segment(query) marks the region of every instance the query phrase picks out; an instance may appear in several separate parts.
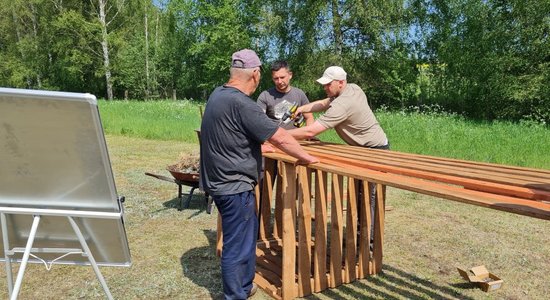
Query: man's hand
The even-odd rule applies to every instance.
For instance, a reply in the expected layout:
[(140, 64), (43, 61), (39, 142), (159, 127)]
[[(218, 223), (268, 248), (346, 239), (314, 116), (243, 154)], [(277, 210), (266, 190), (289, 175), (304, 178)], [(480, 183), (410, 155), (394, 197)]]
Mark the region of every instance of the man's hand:
[(269, 143), (265, 143), (261, 145), (261, 149), (262, 153), (272, 153), (276, 152), (276, 148), (272, 145)]
[(307, 156), (301, 159), (298, 159), (295, 163), (294, 165), (307, 165), (317, 163), (321, 162), (320, 161), (319, 159), (315, 157), (308, 154), (307, 155)]
[[(306, 152), (294, 138), (286, 130), (282, 128), (278, 128), (274, 135), (268, 139), (269, 143), (273, 144), (273, 145), (287, 154), (292, 156), (299, 160), (295, 164), (309, 164), (319, 162), (317, 158), (312, 156)], [(298, 128), (294, 130), (299, 130)]]
[(305, 106), (306, 105), (297, 107), (293, 114), (293, 118), (295, 116), (301, 115), (299, 114), (303, 114)]

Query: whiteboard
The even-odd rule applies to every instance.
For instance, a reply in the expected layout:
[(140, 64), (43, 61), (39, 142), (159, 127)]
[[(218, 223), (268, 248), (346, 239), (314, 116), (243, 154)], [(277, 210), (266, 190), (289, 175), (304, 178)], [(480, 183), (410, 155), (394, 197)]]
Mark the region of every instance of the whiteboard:
[[(96, 97), (91, 94), (0, 88), (0, 206), (34, 209), (52, 209), (120, 213), (121, 217), (117, 219), (85, 218), (74, 218), (83, 234), (98, 265), (119, 265), (128, 266), (130, 262), (130, 253), (123, 220), (123, 208), (118, 198), (98, 109)], [(41, 218), (33, 247), (80, 248), (80, 243), (66, 217), (54, 216), (45, 216)], [(7, 217), (10, 248), (25, 246), (32, 221), (32, 215), (9, 214)], [(55, 263), (78, 264), (88, 264), (87, 258), (77, 255), (70, 255)], [(0, 240), (0, 255), (4, 257), (4, 246)], [(54, 259), (55, 255), (45, 254), (45, 260)]]

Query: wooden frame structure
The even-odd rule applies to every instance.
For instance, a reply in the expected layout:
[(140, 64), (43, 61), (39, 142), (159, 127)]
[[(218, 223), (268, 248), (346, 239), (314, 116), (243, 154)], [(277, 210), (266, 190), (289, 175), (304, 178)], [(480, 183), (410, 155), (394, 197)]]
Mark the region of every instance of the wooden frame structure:
[[(265, 153), (264, 177), (262, 187), (256, 188), (258, 214), (260, 222), (257, 249), (257, 266), (255, 282), (275, 299), (290, 299), (301, 297), (378, 273), (382, 267), (386, 185), (446, 199), (543, 219), (550, 220), (550, 171), (474, 162), (324, 143), (320, 142), (302, 142), (302, 146), (311, 154), (320, 158), (321, 163), (305, 166), (295, 166), (295, 159), (283, 153)], [(377, 191), (373, 242), (371, 246), (371, 214), (369, 200), (373, 187)], [(218, 254), (221, 254), (221, 217), (218, 221)]]
[[(257, 256), (256, 283), (275, 298), (286, 299), (301, 297), (375, 274), (381, 270), (382, 257), (385, 187), (380, 184), (372, 184), (360, 178), (325, 168), (312, 169), (304, 166), (296, 166), (291, 162), (279, 161), (265, 158), (265, 176), (259, 206), (260, 223)], [(377, 194), (372, 252), (370, 249), (371, 233), (371, 213), (369, 196), (372, 188), (377, 188)]]

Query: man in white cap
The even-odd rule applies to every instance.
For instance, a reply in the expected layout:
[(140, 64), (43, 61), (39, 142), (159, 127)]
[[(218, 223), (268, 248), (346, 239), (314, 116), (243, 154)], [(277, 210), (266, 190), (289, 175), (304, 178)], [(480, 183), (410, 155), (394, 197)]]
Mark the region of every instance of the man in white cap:
[(322, 77), (316, 81), (323, 86), (328, 98), (316, 101), (298, 108), (295, 113), (326, 112), (312, 124), (298, 129), (288, 131), (297, 139), (309, 139), (316, 136), (328, 129), (334, 128), (339, 136), (349, 145), (388, 149), (389, 145), (387, 138), (369, 106), (366, 95), (358, 85), (347, 82), (347, 74), (344, 69), (338, 66), (332, 66), (326, 69)]
[(245, 299), (253, 295), (257, 288), (253, 281), (255, 275), (256, 257), (256, 242), (258, 230), (258, 220), (256, 215), (254, 189), (259, 177), (261, 162), (261, 147), (265, 140), (292, 156), (298, 159), (297, 163), (306, 164), (318, 162), (316, 158), (305, 152), (298, 142), (276, 123), (269, 119), (259, 106), (249, 97), (257, 88), (260, 81), (260, 72), (261, 62), (255, 52), (247, 49), (233, 53), (231, 64), (229, 81), (222, 86), (216, 88), (210, 96), (206, 105), (201, 127), (200, 152), (200, 188), (211, 195), (222, 217), (223, 245), (221, 263), (224, 299)]
[[(323, 86), (328, 98), (312, 102), (297, 109), (295, 114), (325, 111), (313, 124), (297, 129), (289, 130), (290, 134), (297, 139), (310, 139), (330, 128), (334, 128), (339, 136), (349, 145), (366, 147), (376, 149), (389, 149), (390, 145), (386, 135), (373, 113), (368, 103), (366, 95), (358, 85), (347, 82), (347, 74), (344, 69), (338, 66), (331, 66), (326, 69), (322, 77), (316, 80)], [(373, 184), (372, 192), (370, 196), (372, 221), (371, 226), (371, 240), (373, 232), (376, 191)], [(363, 190), (358, 190), (361, 195)]]

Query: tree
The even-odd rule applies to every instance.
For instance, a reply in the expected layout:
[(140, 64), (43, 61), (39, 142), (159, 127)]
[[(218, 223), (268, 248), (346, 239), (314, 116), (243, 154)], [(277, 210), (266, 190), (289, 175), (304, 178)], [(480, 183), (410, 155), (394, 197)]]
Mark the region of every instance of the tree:
[[(231, 53), (242, 48), (251, 48), (257, 51), (266, 66), (277, 59), (286, 59), (291, 63), (294, 73), (293, 83), (304, 90), (312, 99), (324, 98), (324, 91), (315, 81), (328, 65), (342, 65), (348, 72), (348, 79), (364, 88), (373, 107), (407, 108), (412, 105), (433, 104), (479, 119), (529, 119), (550, 123), (550, 63), (549, 20), (550, 2), (546, 0), (372, 0), (299, 1), (295, 0), (205, 0), (0, 0), (0, 84), (4, 86), (51, 89), (92, 93), (111, 99), (127, 93), (134, 98), (168, 97), (177, 89), (180, 97), (206, 99), (207, 94), (227, 79)], [(273, 84), (265, 71), (259, 90), (267, 88)]]
[(546, 1), (453, 0), (455, 1), (423, 1), (424, 13), (422, 20), (430, 33), (427, 38), (426, 49), (427, 56), (433, 65), (444, 65), (440, 72), (434, 73), (437, 93), (431, 101), (439, 103), (455, 111), (464, 112), (469, 116), (481, 119), (520, 119), (533, 113), (536, 119), (547, 119), (550, 106), (548, 102), (548, 79), (548, 54), (550, 50), (548, 35), (550, 24), (547, 13), (550, 9), (550, 3)]
[(210, 1), (194, 1), (172, 2), (170, 8), (173, 13), (178, 16), (178, 23), (177, 28), (180, 42), (186, 45), (183, 56), (184, 63), (178, 81), (179, 89), (183, 91), (186, 96), (202, 99), (216, 87), (226, 81), (229, 73), (230, 59), (232, 53), (243, 48), (254, 48), (255, 29), (253, 25), (257, 23), (257, 3), (253, 1), (231, 0), (214, 0)]
[[(119, 12), (124, 6), (124, 0), (121, 0), (116, 3), (116, 8), (110, 4), (109, 0), (108, 0), (90, 0), (94, 6), (96, 1), (97, 1), (97, 9), (96, 7), (97, 17), (100, 25), (101, 33), (100, 39), (99, 41), (101, 45), (106, 86), (107, 97), (108, 101), (113, 99), (113, 85), (111, 71), (110, 55), (109, 40), (109, 32), (108, 28), (111, 22), (115, 19)], [(115, 9), (111, 16), (106, 15), (111, 9)]]
[(47, 18), (42, 18), (44, 21), (42, 24), (40, 16), (48, 11), (46, 6), (42, 5), (43, 0), (22, 1), (16, 0), (2, 3), (2, 15), (7, 17), (3, 23), (4, 28), (6, 42), (15, 47), (8, 47), (4, 53), (10, 61), (10, 65), (5, 70), (8, 74), (9, 80), (15, 87), (38, 88), (43, 88), (43, 73), (47, 66), (47, 41), (42, 38), (42, 34), (43, 28), (48, 28), (43, 23), (47, 23)]

